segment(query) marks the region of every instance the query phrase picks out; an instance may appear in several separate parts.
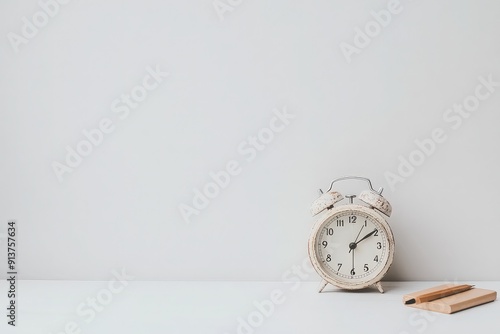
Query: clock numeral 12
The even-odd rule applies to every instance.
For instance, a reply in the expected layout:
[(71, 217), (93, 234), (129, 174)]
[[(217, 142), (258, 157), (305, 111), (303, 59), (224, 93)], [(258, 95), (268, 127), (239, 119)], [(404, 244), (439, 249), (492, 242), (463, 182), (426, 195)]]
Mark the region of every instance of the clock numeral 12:
[(355, 216), (350, 216), (349, 219), (349, 223), (356, 223), (356, 221), (357, 217)]

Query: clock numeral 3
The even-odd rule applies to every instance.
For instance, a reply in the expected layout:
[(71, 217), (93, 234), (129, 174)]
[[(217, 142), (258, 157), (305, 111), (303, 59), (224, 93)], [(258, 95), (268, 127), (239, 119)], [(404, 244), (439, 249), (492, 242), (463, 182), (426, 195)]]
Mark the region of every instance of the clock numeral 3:
[(377, 249), (381, 249), (382, 247), (381, 242), (377, 242)]

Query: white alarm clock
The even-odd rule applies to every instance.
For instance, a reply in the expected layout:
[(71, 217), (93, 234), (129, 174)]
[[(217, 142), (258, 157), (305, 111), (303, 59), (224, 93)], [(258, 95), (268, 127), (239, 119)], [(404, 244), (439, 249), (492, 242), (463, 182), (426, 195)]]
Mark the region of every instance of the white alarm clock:
[[(382, 196), (383, 187), (375, 192), (369, 179), (362, 177), (350, 176), (340, 178), (331, 182), (330, 188), (319, 197), (312, 205), (311, 210), (312, 215), (318, 217), (310, 237), (308, 250), (311, 263), (323, 280), (319, 289), (321, 293), (328, 283), (343, 289), (353, 290), (366, 288), (373, 285), (383, 294), (383, 289), (380, 282), (389, 269), (393, 261), (395, 243), (392, 231), (383, 216), (390, 217), (392, 210), (391, 204)], [(357, 203), (354, 202), (356, 195), (346, 195), (347, 200), (338, 192), (333, 190), (334, 183), (344, 180), (362, 180), (368, 183), (369, 189), (362, 191), (358, 197)]]

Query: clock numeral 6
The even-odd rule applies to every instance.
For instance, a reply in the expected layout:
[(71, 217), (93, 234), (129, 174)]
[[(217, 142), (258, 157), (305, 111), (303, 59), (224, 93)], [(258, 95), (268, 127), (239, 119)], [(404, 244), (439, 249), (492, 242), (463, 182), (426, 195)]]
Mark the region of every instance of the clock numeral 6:
[(355, 275), (356, 274), (354, 269), (355, 268), (351, 269), (350, 273), (351, 275)]
[(326, 258), (326, 262), (330, 262), (331, 260), (331, 256), (329, 253)]

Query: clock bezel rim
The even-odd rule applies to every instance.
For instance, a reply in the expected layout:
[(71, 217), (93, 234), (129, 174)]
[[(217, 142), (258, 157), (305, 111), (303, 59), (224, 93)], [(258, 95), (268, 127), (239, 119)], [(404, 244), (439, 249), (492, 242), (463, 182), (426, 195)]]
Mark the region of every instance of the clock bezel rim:
[[(319, 217), (314, 227), (309, 239), (308, 252), (311, 263), (316, 272), (326, 281), (331, 284), (340, 288), (352, 290), (356, 290), (363, 289), (380, 282), (387, 273), (393, 263), (395, 244), (393, 233), (388, 223), (383, 216), (374, 210), (362, 205), (354, 204), (346, 204), (327, 211)], [(385, 230), (388, 244), (387, 249), (388, 253), (387, 260), (385, 264), (377, 275), (369, 280), (353, 283), (348, 283), (344, 280), (339, 280), (325, 272), (321, 266), (319, 257), (316, 253), (316, 245), (321, 227), (333, 216), (343, 211), (351, 211), (353, 210), (358, 210), (374, 218)]]

